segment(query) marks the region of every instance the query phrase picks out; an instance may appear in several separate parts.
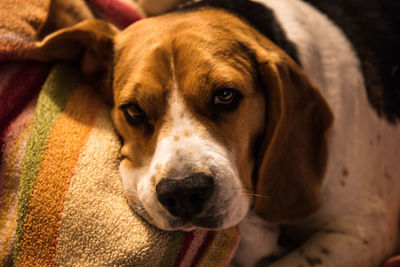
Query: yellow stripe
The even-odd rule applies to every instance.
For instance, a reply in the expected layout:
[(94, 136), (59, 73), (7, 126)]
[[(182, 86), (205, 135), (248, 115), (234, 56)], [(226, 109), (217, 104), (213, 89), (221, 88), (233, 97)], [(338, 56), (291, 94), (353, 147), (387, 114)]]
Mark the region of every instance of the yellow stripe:
[(197, 264), (197, 266), (221, 266), (227, 255), (234, 247), (235, 243), (238, 233), (237, 227), (233, 227), (228, 229), (220, 231), (214, 236), (214, 238), (204, 254)]
[(54, 266), (57, 246), (60, 218), (64, 202), (64, 198), (69, 186), (70, 180), (73, 174), (81, 149), (86, 142), (95, 118), (101, 105), (100, 99), (87, 88), (81, 86), (74, 89), (69, 99), (64, 110), (55, 123), (48, 139), (35, 183), (32, 196), (29, 204), (18, 259), (18, 265), (24, 266), (33, 262), (38, 266)]

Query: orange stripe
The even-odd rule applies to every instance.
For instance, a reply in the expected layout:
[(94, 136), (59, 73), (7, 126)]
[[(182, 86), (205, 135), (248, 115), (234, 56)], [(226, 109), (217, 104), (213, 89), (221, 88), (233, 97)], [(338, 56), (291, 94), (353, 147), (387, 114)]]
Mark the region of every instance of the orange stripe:
[(48, 139), (35, 183), (31, 200), (28, 207), (28, 213), (26, 217), (18, 261), (18, 265), (25, 266), (26, 264), (40, 266), (54, 266), (58, 239), (58, 234), (65, 196), (69, 187), (70, 181), (77, 163), (81, 149), (87, 141), (92, 126), (98, 113), (101, 103), (98, 97), (87, 88), (80, 86), (73, 91), (69, 99), (63, 112), (55, 123)]

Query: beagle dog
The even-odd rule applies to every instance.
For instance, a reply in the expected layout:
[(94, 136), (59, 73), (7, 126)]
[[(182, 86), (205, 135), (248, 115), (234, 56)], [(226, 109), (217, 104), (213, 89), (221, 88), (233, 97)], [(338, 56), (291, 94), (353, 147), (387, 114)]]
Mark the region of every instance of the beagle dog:
[[(112, 118), (116, 129), (122, 138), (120, 170), (128, 201), (137, 212), (153, 225), (164, 230), (224, 229), (241, 223), (242, 241), (232, 264), (236, 266), (338, 266), (378, 266), (395, 251), (398, 238), (400, 198), (400, 166), (398, 159), (400, 150), (399, 95), (389, 105), (385, 98), (387, 94), (374, 67), (363, 61), (346, 35), (330, 18), (315, 7), (301, 0), (223, 1), (214, 0), (191, 3), (162, 15), (144, 19), (121, 31), (101, 21), (88, 21), (50, 35), (39, 45), (50, 58), (78, 59), (84, 52), (82, 71), (96, 82), (112, 105)], [(58, 50), (61, 44), (69, 44), (68, 49)], [(371, 92), (382, 99), (373, 102), (374, 96)]]

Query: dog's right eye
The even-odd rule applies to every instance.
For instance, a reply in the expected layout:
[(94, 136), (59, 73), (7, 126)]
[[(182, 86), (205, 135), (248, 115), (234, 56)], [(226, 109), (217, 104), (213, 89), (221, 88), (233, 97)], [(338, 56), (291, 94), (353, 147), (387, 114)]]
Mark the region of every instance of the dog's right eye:
[(146, 122), (147, 118), (147, 117), (146, 113), (142, 110), (138, 104), (134, 103), (128, 103), (130, 104), (125, 104), (120, 106), (119, 108), (123, 113), (128, 123), (133, 126), (137, 126)]

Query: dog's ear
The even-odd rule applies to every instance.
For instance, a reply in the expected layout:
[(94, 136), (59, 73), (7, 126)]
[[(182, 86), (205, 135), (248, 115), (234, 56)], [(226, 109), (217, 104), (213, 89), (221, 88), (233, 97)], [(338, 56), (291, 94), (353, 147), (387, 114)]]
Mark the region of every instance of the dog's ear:
[(326, 165), (327, 155), (327, 147), (326, 136), (333, 120), (333, 116), (328, 106), (317, 89), (309, 80), (297, 64), (282, 51), (271, 44), (265, 43), (253, 46), (252, 52), (256, 62), (260, 78), (266, 97), (266, 105), (267, 119), (261, 147), (259, 152), (255, 185), (255, 193), (266, 197), (256, 197), (254, 207), (257, 214), (272, 223), (292, 223), (305, 218), (316, 212), (320, 205), (319, 192)]
[(47, 36), (41, 41), (36, 44), (36, 48), (40, 59), (48, 61), (61, 60), (80, 62), (82, 72), (87, 78), (95, 83), (96, 87), (100, 88), (102, 95), (107, 101), (112, 102), (112, 76), (114, 36), (118, 33), (118, 29), (112, 25), (104, 21), (93, 19), (89, 19), (70, 27), (59, 30)]

